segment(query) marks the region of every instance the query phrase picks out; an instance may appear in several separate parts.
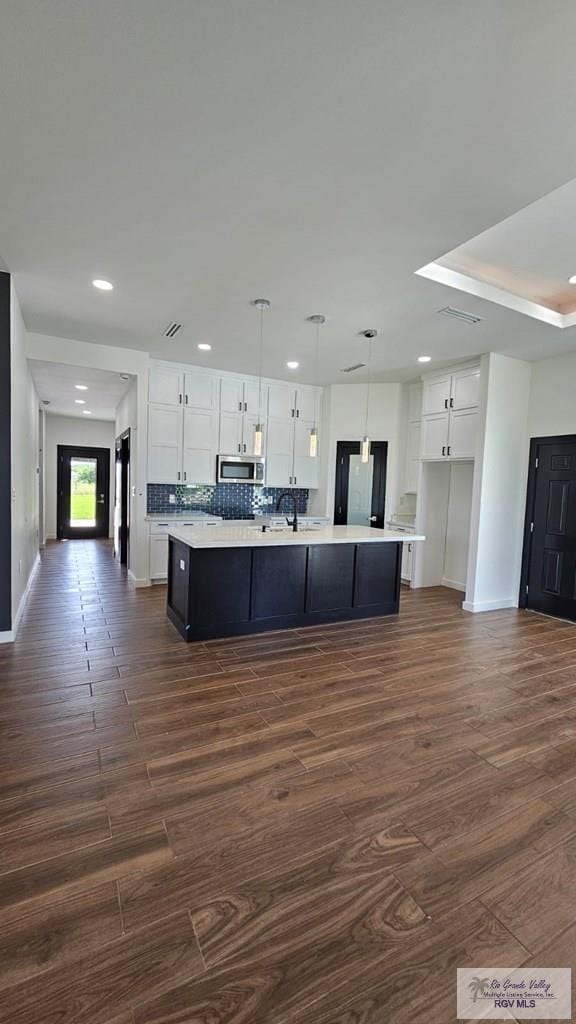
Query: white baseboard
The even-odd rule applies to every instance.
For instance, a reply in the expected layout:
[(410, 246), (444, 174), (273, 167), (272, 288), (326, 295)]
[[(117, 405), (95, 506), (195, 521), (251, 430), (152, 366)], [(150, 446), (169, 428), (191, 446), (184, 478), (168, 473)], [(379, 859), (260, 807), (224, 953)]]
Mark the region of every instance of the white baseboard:
[(462, 592), (466, 592), (466, 584), (446, 578), (443, 578), (441, 582), (441, 586), (452, 589)]
[(130, 580), (136, 588), (140, 588), (149, 587), (151, 583), (150, 579), (146, 578), (137, 578), (132, 571), (133, 570), (128, 569), (127, 573)]
[(13, 621), (11, 630), (0, 632), (0, 644), (5, 643), (10, 643), (15, 641), (18, 629), (24, 610), (33, 579), (40, 563), (40, 556), (38, 551), (37, 553), (32, 568), (30, 571), (26, 585), (21, 597), (16, 614)]
[(464, 601), (462, 605), (463, 610), (474, 613), (498, 610), (518, 607), (518, 603), (516, 599), (512, 598), (480, 602), (474, 602)]

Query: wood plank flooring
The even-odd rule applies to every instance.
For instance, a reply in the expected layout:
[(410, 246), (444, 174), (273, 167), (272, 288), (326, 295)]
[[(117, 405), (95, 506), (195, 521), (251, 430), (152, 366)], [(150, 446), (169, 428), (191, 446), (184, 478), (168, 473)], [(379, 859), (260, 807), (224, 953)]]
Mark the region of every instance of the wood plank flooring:
[(455, 974), (457, 966), (572, 965), (576, 953), (576, 626), (515, 609), (471, 616), (460, 609), (460, 594), (447, 590), (403, 591), (400, 616), (186, 646), (166, 619), (164, 587), (134, 591), (113, 559), (108, 542), (75, 541), (47, 546), (15, 644), (0, 650), (0, 1022), (14, 1024), (451, 1024), (455, 1021)]

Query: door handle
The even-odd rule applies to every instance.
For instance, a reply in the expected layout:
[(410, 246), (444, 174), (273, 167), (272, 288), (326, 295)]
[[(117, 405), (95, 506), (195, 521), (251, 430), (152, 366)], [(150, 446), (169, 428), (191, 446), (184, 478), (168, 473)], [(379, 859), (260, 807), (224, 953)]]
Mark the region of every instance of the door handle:
[(368, 518), (370, 518), (370, 522), (374, 522), (378, 520), (376, 519), (379, 518), (375, 515), (373, 515)]

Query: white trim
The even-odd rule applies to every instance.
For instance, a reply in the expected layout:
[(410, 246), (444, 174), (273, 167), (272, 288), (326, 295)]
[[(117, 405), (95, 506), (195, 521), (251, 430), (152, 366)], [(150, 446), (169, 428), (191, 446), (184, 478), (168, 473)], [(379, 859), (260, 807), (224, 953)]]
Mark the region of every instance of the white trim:
[(148, 587), (152, 584), (149, 578), (137, 578), (131, 569), (127, 569), (127, 574), (130, 580), (133, 584), (135, 588), (141, 588)]
[(477, 602), (464, 601), (462, 605), (463, 610), (474, 613), (519, 607), (516, 599), (512, 598), (497, 600)]
[(465, 593), (466, 589), (465, 583), (463, 583), (443, 577), (441, 581), (441, 586), (463, 592)]
[(34, 577), (40, 563), (40, 555), (37, 551), (34, 563), (29, 574), (25, 589), (22, 594), (16, 614), (14, 617), (11, 630), (0, 632), (0, 644), (14, 642), (16, 638), (17, 633)]

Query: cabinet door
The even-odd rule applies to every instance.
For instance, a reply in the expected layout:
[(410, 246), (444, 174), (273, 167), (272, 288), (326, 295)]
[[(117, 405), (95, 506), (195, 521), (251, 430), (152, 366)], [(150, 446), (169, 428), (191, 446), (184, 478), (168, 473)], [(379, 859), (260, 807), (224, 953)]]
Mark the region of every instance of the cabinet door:
[(242, 450), (243, 416), (241, 412), (221, 412), (220, 419), (219, 452), (223, 454), (239, 454)]
[(438, 413), (447, 409), (449, 405), (449, 401), (451, 394), (451, 375), (446, 376), (429, 381), (424, 382), (423, 388), (422, 411), (422, 416)]
[(217, 413), (185, 408), (184, 415), (183, 480), (188, 483), (204, 483), (214, 485), (216, 481), (216, 459), (218, 447), (218, 436), (219, 426)]
[(183, 404), (183, 374), (177, 371), (151, 368), (149, 378), (149, 402), (175, 406)]
[(415, 422), (408, 425), (407, 450), (406, 455), (405, 492), (416, 493), (418, 489), (419, 468), (420, 462), (421, 432), (421, 423)]
[(150, 537), (149, 554), (149, 574), (151, 579), (162, 579), (167, 578), (168, 554), (168, 536)]
[(411, 581), (412, 577), (413, 561), (413, 545), (408, 542), (404, 542), (403, 546), (401, 566), (401, 578), (407, 581)]
[(261, 414), (263, 420), (266, 418), (268, 405), (268, 385), (262, 384), (261, 390), (257, 381), (246, 381), (244, 384), (244, 412), (257, 417)]
[[(222, 378), (221, 382), (220, 399), (220, 412), (243, 412), (243, 383), (241, 379), (227, 378)], [(222, 449), (223, 452), (228, 449)]]
[[(252, 416), (245, 414), (243, 420), (242, 452), (249, 455), (254, 454), (254, 436), (256, 427), (259, 422), (257, 414)], [(263, 436), (262, 455), (266, 456), (267, 428), (267, 424), (265, 420), (262, 425), (263, 429)]]
[(317, 391), (312, 389), (308, 390), (301, 389), (296, 392), (296, 402), (297, 418), (312, 423), (318, 418), (319, 412), (319, 397)]
[(432, 459), (441, 458), (446, 455), (448, 440), (449, 412), (444, 412), (431, 416), (427, 416), (422, 420), (421, 431), (421, 459)]
[(298, 419), (295, 424), (294, 456), (293, 483), (298, 487), (314, 489), (318, 487), (318, 465), (319, 461), (318, 457), (309, 457), (309, 446), (310, 430), (313, 425), (312, 422), (305, 423)]
[(279, 418), (290, 419), (294, 417), (295, 403), (295, 389), (289, 385), (277, 384), (271, 384), (269, 390), (268, 413), (270, 417)]
[(451, 405), (452, 410), (458, 410), (478, 407), (480, 394), (480, 369), (469, 370), (469, 369), (455, 372), (452, 376)]
[(269, 418), (268, 423), (267, 456), (266, 467), (266, 485), (272, 487), (283, 487), (290, 486), (292, 482), (293, 472), (294, 442), (294, 420)]
[(186, 373), (184, 381), (185, 400), (185, 404), (196, 409), (202, 409), (215, 410), (218, 406), (218, 378), (205, 374)]
[(181, 480), (182, 426), (182, 409), (170, 406), (149, 405), (148, 416), (148, 483), (176, 483)]
[(450, 425), (448, 442), (451, 457), (472, 459), (475, 457), (477, 433), (479, 414), (477, 409), (461, 410), (452, 411), (450, 415)]

